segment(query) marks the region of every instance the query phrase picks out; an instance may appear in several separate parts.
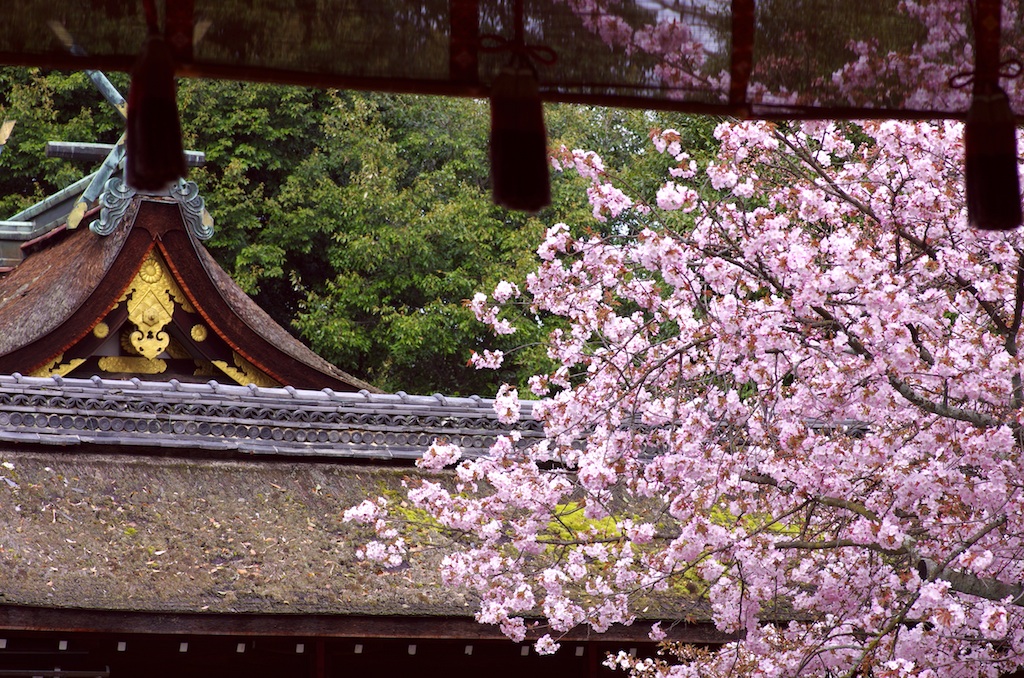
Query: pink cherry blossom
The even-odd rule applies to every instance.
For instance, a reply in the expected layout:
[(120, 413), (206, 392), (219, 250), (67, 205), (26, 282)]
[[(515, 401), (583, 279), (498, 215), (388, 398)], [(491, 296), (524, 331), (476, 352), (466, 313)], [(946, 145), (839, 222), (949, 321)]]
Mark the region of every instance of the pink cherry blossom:
[(462, 452), (459, 446), (448, 443), (444, 443), (439, 441), (435, 441), (421, 458), (417, 460), (416, 465), (422, 468), (440, 469), (455, 463), (461, 458)]
[(496, 395), (494, 403), (494, 409), (498, 416), (499, 421), (506, 424), (513, 424), (519, 420), (520, 412), (520, 407), (517, 390), (511, 387), (507, 384), (503, 384)]

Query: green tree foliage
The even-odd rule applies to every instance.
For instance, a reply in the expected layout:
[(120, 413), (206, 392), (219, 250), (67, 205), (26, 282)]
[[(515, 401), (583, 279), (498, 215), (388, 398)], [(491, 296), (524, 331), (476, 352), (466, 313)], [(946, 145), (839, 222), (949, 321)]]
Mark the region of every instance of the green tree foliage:
[[(104, 102), (84, 73), (62, 74), (41, 72), (35, 69), (0, 69), (0, 119), (16, 120), (17, 124), (0, 158), (0, 217), (5, 219), (80, 178), (92, 169), (82, 167), (69, 161), (44, 156), (47, 141), (82, 141), (115, 143), (125, 127), (118, 113)], [(113, 73), (110, 78), (126, 92), (127, 76)]]
[[(206, 166), (190, 171), (217, 222), (215, 237), (207, 244), (218, 260), (269, 313), (327, 359), (387, 390), (490, 395), (502, 381), (518, 384), (544, 367), (542, 320), (525, 308), (515, 320), (517, 334), (497, 339), (478, 324), (463, 301), (505, 279), (521, 283), (536, 261), (533, 249), (546, 227), (558, 221), (592, 224), (595, 229), (624, 228), (621, 222), (602, 224), (594, 220), (586, 200), (587, 183), (574, 172), (553, 175), (554, 206), (535, 217), (507, 211), (491, 205), (488, 158), (489, 110), (485, 101), (331, 91), (223, 81), (182, 80), (178, 89), (185, 146), (206, 152)], [(7, 150), (0, 158), (0, 215), (7, 216), (78, 179), (93, 168), (43, 156), (46, 140), (115, 142), (124, 127), (116, 112), (102, 101), (84, 74), (61, 75), (22, 69), (0, 70), (0, 115), (20, 120)], [(552, 147), (598, 149), (616, 177), (644, 188), (665, 172), (663, 155), (642, 153), (650, 127), (695, 128), (695, 145), (707, 127), (646, 112), (555, 106), (547, 114)], [(503, 369), (478, 371), (467, 365), (470, 351), (505, 350)], [(113, 81), (126, 93), (127, 76), (112, 73)]]
[[(288, 284), (301, 293), (295, 325), (316, 351), (390, 389), (490, 392), (494, 388), (492, 379), (465, 365), (470, 349), (495, 348), (462, 303), (476, 291), (510, 275), (522, 275), (531, 259), (531, 248), (541, 230), (540, 222), (493, 208), (487, 190), (486, 107), (478, 102), (336, 94), (323, 119), (324, 145), (308, 154), (278, 191), (266, 235), (280, 251), (245, 249), (240, 256), (285, 258)], [(520, 361), (512, 361), (511, 370), (523, 366)], [(505, 373), (504, 378), (516, 380), (517, 374)]]

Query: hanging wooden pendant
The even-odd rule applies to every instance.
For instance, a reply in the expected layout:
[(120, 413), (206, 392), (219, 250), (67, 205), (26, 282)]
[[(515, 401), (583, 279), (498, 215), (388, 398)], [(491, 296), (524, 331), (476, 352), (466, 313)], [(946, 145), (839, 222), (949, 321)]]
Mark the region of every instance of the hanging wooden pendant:
[(998, 84), (1000, 77), (1005, 77), (1000, 59), (1002, 31), (1001, 26), (1002, 3), (998, 0), (975, 0), (971, 8), (975, 53), (972, 100), (965, 126), (965, 176), (968, 219), (971, 226), (982, 230), (1010, 230), (1020, 225), (1022, 220), (1015, 121), (1008, 97)]
[(1007, 95), (998, 85), (988, 85), (975, 88), (965, 128), (965, 172), (968, 218), (971, 226), (984, 230), (1011, 230), (1021, 225), (1022, 217), (1015, 121)]
[(186, 174), (186, 167), (177, 106), (174, 61), (169, 47), (162, 38), (154, 36), (148, 39), (143, 53), (132, 74), (127, 113), (126, 152), (126, 181), (132, 188), (145, 191), (159, 191)]
[(546, 134), (541, 97), (535, 72), (527, 66), (509, 66), (502, 70), (493, 83), (491, 93), (491, 166), (493, 199), (495, 203), (512, 209), (535, 212), (551, 204), (551, 196)]

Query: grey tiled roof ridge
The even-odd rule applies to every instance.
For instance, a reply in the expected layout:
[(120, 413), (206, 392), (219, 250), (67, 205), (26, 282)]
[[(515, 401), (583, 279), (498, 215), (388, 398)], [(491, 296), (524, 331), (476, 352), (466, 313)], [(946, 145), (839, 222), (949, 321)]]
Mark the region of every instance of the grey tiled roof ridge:
[(16, 374), (0, 376), (0, 442), (56, 445), (119, 448), (159, 448), (186, 454), (191, 450), (322, 458), (415, 459), (439, 438), (460, 446), (467, 457), (485, 453), (497, 436), (516, 428), (526, 440), (542, 437), (542, 426), (532, 418), (532, 403), (522, 402), (522, 420), (513, 427), (499, 423), (491, 399), (421, 395), (336, 392), (330, 389), (312, 390), (230, 385), (211, 381), (204, 384), (92, 378), (32, 377)]

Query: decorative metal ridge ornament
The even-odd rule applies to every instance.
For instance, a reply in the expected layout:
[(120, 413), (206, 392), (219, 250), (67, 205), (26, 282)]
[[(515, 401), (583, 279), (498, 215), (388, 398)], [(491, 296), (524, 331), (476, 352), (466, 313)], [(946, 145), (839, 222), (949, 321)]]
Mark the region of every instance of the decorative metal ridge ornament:
[(189, 232), (198, 239), (205, 241), (212, 237), (214, 230), (214, 220), (205, 207), (205, 202), (200, 194), (196, 183), (180, 179), (162, 192), (140, 192), (130, 187), (118, 177), (113, 177), (107, 181), (99, 198), (101, 208), (99, 218), (90, 223), (89, 227), (92, 232), (101, 236), (110, 235), (125, 216), (133, 200), (138, 196), (142, 199), (164, 201), (168, 198), (177, 203), (184, 223)]
[(90, 231), (101, 236), (108, 236), (113, 232), (127, 211), (136, 192), (125, 184), (119, 177), (114, 177), (107, 180), (99, 197), (100, 211), (100, 217), (89, 224)]
[[(115, 145), (111, 146), (100, 168), (68, 215), (66, 224), (69, 229), (76, 229), (93, 201), (98, 200), (101, 206), (101, 217), (89, 224), (90, 230), (99, 235), (110, 235), (125, 214), (139, 186), (132, 187), (132, 171), (127, 160), (127, 138), (131, 129), (154, 126), (135, 118), (129, 120), (127, 103), (118, 90), (101, 71), (87, 70), (87, 75), (102, 95), (126, 121), (127, 129)], [(166, 194), (178, 202), (184, 222), (199, 240), (212, 238), (214, 222), (198, 192), (197, 184), (181, 179), (190, 164), (202, 164), (205, 155), (192, 151), (188, 153), (181, 150), (183, 166), (175, 181), (165, 182), (155, 191), (149, 191), (151, 195)], [(142, 81), (149, 82), (154, 74), (148, 73), (142, 62), (147, 59), (159, 61), (170, 56), (157, 47), (155, 56), (147, 51), (151, 49), (149, 45), (136, 71), (140, 84), (136, 89), (136, 100), (150, 96), (139, 93), (145, 88), (158, 86), (171, 92), (163, 91), (162, 95), (173, 99), (173, 112), (158, 111), (157, 115), (167, 119), (169, 127), (161, 132), (154, 127), (151, 133), (176, 135), (179, 146), (181, 137), (176, 100), (176, 90), (173, 80), (173, 61), (158, 63), (157, 76), (164, 77), (170, 69), (170, 82), (142, 85)], [(61, 23), (52, 20), (49, 25), (59, 40), (74, 56), (85, 56), (85, 52)], [(156, 35), (155, 10), (150, 2), (146, 2), (146, 9), (150, 33)], [(111, 176), (123, 164), (126, 181)], [(46, 149), (49, 156), (51, 143)], [(173, 165), (178, 164), (175, 155)], [(139, 112), (140, 116), (150, 114)]]
[(169, 196), (177, 202), (184, 222), (189, 230), (197, 239), (205, 241), (212, 237), (214, 230), (214, 222), (212, 217), (205, 207), (205, 200), (200, 196), (197, 184), (190, 181), (180, 180), (169, 188)]

